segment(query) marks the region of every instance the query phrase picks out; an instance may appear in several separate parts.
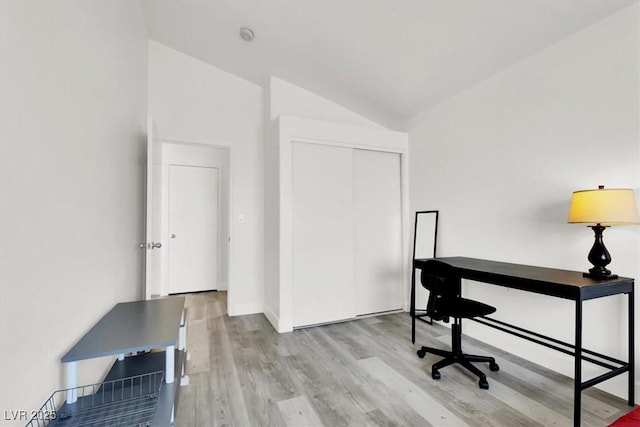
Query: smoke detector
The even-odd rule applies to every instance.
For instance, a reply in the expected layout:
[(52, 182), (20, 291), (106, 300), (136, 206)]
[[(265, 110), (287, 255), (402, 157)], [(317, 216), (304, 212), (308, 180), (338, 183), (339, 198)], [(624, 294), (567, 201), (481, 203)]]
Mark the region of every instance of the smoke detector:
[(251, 42), (254, 38), (255, 37), (254, 33), (251, 29), (246, 27), (242, 27), (240, 30), (240, 37), (247, 42)]

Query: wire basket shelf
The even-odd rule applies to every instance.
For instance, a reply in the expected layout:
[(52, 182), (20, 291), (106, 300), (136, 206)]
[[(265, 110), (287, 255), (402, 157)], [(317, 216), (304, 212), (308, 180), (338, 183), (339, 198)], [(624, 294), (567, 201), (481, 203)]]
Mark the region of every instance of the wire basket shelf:
[(33, 416), (25, 427), (146, 427), (151, 426), (154, 418), (164, 377), (163, 371), (149, 373), (101, 383), (56, 391), (51, 396)]

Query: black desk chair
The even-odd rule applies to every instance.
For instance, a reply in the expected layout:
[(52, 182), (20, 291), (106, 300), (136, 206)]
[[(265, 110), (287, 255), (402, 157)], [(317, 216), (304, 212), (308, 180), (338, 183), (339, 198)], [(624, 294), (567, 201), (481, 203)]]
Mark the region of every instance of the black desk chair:
[(461, 340), (462, 333), (461, 324), (461, 319), (487, 315), (497, 311), (494, 307), (475, 301), (460, 297), (460, 279), (453, 268), (447, 264), (436, 260), (428, 260), (422, 269), (421, 276), (422, 285), (430, 292), (427, 304), (427, 314), (434, 320), (444, 321), (448, 323), (450, 318), (454, 319), (451, 332), (452, 338), (452, 352), (430, 347), (421, 347), (416, 354), (423, 359), (427, 352), (444, 357), (445, 358), (432, 365), (432, 379), (440, 379), (439, 369), (443, 368), (454, 363), (458, 363), (479, 377), (479, 385), (481, 389), (488, 389), (489, 385), (485, 374), (470, 362), (488, 362), (491, 371), (498, 371), (499, 367), (494, 358), (485, 356), (470, 355), (462, 353)]

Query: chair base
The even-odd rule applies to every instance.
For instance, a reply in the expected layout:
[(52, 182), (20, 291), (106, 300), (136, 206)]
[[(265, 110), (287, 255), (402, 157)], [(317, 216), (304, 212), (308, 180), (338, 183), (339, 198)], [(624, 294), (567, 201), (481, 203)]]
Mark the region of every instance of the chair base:
[(479, 387), (482, 389), (488, 389), (489, 387), (485, 374), (471, 363), (474, 362), (489, 363), (489, 367), (491, 371), (499, 371), (499, 365), (495, 362), (495, 358), (487, 356), (472, 355), (463, 353), (461, 347), (461, 328), (460, 319), (456, 319), (456, 322), (452, 326), (452, 343), (453, 351), (448, 351), (430, 347), (422, 347), (417, 352), (418, 357), (423, 358), (428, 352), (445, 358), (432, 365), (432, 378), (437, 380), (441, 378), (439, 370), (456, 362), (474, 374), (479, 378)]
[(493, 357), (473, 355), (460, 353), (458, 354), (434, 348), (427, 347), (423, 347), (416, 353), (420, 358), (424, 358), (427, 352), (428, 353), (436, 354), (445, 358), (432, 365), (432, 378), (438, 380), (441, 376), (439, 370), (456, 362), (474, 374), (479, 378), (479, 387), (482, 389), (488, 389), (489, 387), (485, 374), (472, 364), (471, 362), (482, 362), (489, 363), (489, 367), (491, 371), (499, 371), (499, 366)]

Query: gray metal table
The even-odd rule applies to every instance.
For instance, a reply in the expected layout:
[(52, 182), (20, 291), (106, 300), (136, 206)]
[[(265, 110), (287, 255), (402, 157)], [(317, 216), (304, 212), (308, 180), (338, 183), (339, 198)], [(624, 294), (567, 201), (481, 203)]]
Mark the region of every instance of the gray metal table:
[[(110, 311), (69, 350), (60, 360), (66, 365), (66, 375), (67, 389), (74, 390), (78, 385), (78, 361), (100, 357), (117, 355), (119, 360), (123, 361), (125, 354), (156, 349), (165, 349), (164, 377), (166, 384), (173, 384), (175, 377), (175, 350), (177, 345), (184, 349), (183, 337), (180, 337), (180, 327), (184, 320), (184, 296), (160, 299), (119, 303)], [(77, 398), (72, 391), (67, 393), (67, 403), (74, 403)], [(169, 386), (168, 389), (174, 390), (176, 386)]]

